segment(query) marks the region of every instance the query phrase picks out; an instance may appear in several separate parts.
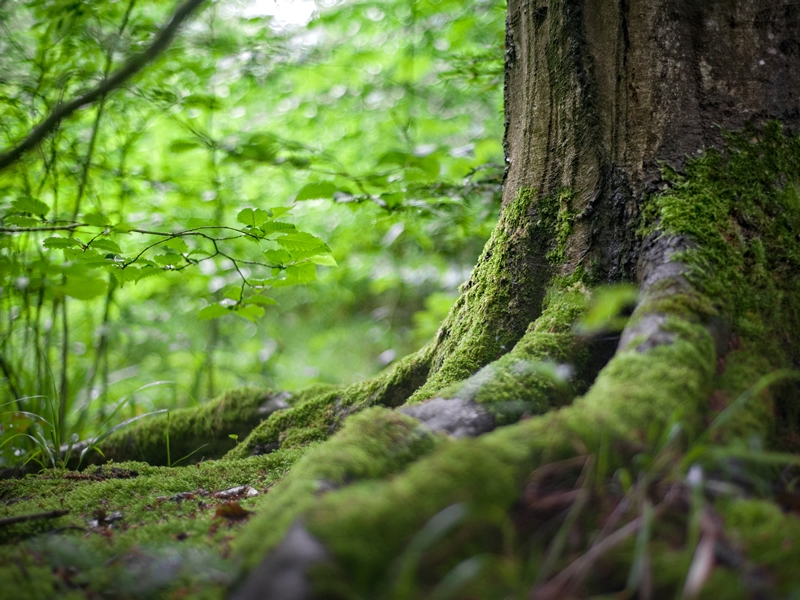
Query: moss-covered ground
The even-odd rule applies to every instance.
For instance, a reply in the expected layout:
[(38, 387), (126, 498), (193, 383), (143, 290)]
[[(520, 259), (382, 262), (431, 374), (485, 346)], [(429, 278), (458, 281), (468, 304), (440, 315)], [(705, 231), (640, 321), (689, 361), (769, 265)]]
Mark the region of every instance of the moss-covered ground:
[[(557, 260), (571, 218), (562, 205), (521, 190), (481, 260), (477, 276), (433, 343), (373, 380), (345, 388), (319, 388), (281, 397), (251, 390), (228, 395), (203, 407), (123, 429), (100, 445), (106, 458), (145, 457), (149, 462), (115, 462), (78, 471), (51, 470), (20, 479), (0, 481), (0, 518), (52, 512), (24, 522), (0, 524), (0, 589), (17, 598), (222, 598), (230, 593), (297, 522), (324, 545), (331, 559), (308, 572), (319, 598), (532, 598), (605, 597), (790, 598), (800, 596), (800, 518), (797, 367), (800, 357), (800, 141), (773, 124), (730, 135), (724, 152), (710, 151), (690, 162), (682, 173), (665, 172), (665, 190), (650, 200), (646, 236), (685, 236), (689, 248), (675, 257), (686, 269), (643, 289), (622, 347), (596, 376), (588, 367), (591, 344), (578, 325), (593, 297), (578, 273), (555, 280), (534, 309), (517, 306), (518, 297), (503, 290), (504, 270), (533, 231), (550, 237), (540, 253), (545, 261)], [(432, 431), (392, 408), (432, 397), (470, 399), (494, 410), (500, 428), (477, 438), (456, 440)], [(202, 443), (210, 446), (177, 466), (154, 466), (172, 463)], [(502, 317), (479, 321), (505, 302), (510, 305)], [(527, 329), (508, 325), (523, 312)], [(274, 413), (258, 412), (272, 398)]]

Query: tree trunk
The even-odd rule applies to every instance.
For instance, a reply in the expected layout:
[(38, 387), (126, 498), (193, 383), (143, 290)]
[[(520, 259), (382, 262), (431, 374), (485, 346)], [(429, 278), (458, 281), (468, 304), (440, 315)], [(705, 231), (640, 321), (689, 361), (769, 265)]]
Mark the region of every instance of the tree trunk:
[[(301, 394), (258, 426), (227, 458), (290, 450), (330, 438), (304, 455), (236, 542), (250, 575), (234, 593), (234, 598), (421, 597), (462, 576), (477, 554), (495, 553), (494, 569), (473, 572), (472, 594), (489, 598), (508, 594), (509, 569), (518, 568), (515, 593), (546, 599), (627, 591), (645, 597), (696, 596), (704, 583), (739, 595), (759, 593), (766, 581), (743, 568), (741, 578), (710, 570), (715, 558), (733, 566), (757, 563), (767, 568), (778, 592), (795, 582), (775, 554), (789, 530), (800, 533), (799, 521), (768, 504), (728, 497), (724, 506), (704, 498), (696, 469), (685, 484), (685, 469), (702, 464), (719, 491), (727, 469), (738, 487), (752, 491), (776, 473), (750, 471), (747, 460), (798, 462), (757, 449), (797, 450), (798, 389), (791, 382), (800, 359), (800, 142), (793, 134), (800, 126), (800, 7), (788, 1), (726, 0), (509, 0), (506, 43), (506, 177), (501, 218), (458, 302), (430, 344), (374, 380), (344, 389)], [(636, 281), (639, 291), (634, 313), (621, 333), (588, 331), (580, 321), (603, 296), (597, 285)], [(674, 524), (651, 528), (653, 517)]]
[[(398, 415), (376, 409), (350, 420), (335, 438), (349, 452), (336, 452), (333, 466), (323, 444), (297, 465), (272, 509), (244, 535), (239, 547), (253, 566), (273, 546), (234, 597), (282, 597), (278, 584), (288, 572), (298, 576), (298, 598), (320, 589), (370, 596), (385, 591), (413, 597), (470, 552), (440, 539), (432, 563), (420, 569), (422, 582), (408, 588), (403, 568), (429, 519), (466, 502), (478, 513), (520, 511), (526, 477), (545, 463), (578, 455), (601, 482), (613, 466), (631, 468), (633, 455), (657, 457), (677, 425), (686, 431), (683, 450), (709, 437), (720, 443), (759, 434), (770, 445), (787, 447), (788, 415), (796, 415), (797, 389), (785, 384), (774, 394), (755, 393), (780, 378), (760, 379), (777, 368), (798, 365), (798, 260), (800, 144), (792, 135), (800, 123), (800, 10), (794, 3), (721, 0), (712, 2), (629, 0), (510, 0), (506, 42), (506, 176), (501, 219), (460, 299), (443, 325), (431, 350), (428, 379), (402, 411), (427, 423), (431, 429), (469, 437), (514, 419), (507, 409), (509, 398), (523, 401), (522, 414), (548, 413), (473, 439), (419, 446), (420, 430)], [(638, 304), (613, 358), (594, 380), (597, 370), (608, 358), (608, 338), (583, 336), (574, 329), (591, 285), (637, 280), (640, 290)], [(555, 597), (581, 589), (567, 570), (547, 581), (561, 555), (547, 553), (532, 596)], [(378, 422), (397, 430), (368, 473), (356, 452)], [(686, 571), (669, 581), (628, 583), (628, 591), (680, 590)], [(541, 364), (573, 363), (579, 375), (566, 384)], [(485, 531), (472, 523), (460, 543), (486, 550)], [(265, 531), (278, 515), (295, 524), (286, 537)], [(327, 491), (359, 478), (362, 482), (302, 503), (324, 480)], [(670, 499), (645, 484), (639, 491), (669, 509)], [(641, 480), (665, 478), (663, 470), (638, 469)], [(588, 387), (588, 392), (566, 408), (555, 408)], [(303, 506), (290, 508), (289, 497)]]

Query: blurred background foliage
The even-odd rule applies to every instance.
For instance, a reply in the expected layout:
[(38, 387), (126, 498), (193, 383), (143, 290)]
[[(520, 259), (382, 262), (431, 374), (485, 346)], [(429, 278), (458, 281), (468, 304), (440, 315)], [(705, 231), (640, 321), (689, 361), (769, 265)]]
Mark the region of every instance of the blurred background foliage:
[[(53, 135), (0, 175), (0, 375), (2, 462), (7, 464), (38, 455), (68, 439), (95, 435), (123, 420), (155, 410), (200, 403), (229, 388), (246, 385), (292, 390), (314, 382), (349, 383), (367, 377), (426, 342), (436, 331), (496, 221), (502, 175), (502, 73), (504, 4), (499, 0), (407, 0), (355, 1), (219, 0), (206, 3), (167, 50), (128, 84), (62, 122)], [(0, 0), (0, 148), (10, 149), (61, 102), (98, 83), (133, 54), (145, 48), (176, 7), (171, 3), (136, 0)]]

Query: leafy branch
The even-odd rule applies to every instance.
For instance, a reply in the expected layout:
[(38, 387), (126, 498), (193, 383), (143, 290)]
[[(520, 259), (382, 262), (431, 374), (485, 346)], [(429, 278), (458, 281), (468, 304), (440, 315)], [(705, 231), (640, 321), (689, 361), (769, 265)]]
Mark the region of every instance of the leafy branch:
[(16, 146), (0, 155), (0, 172), (14, 163), (28, 151), (37, 146), (59, 123), (77, 110), (102, 98), (111, 91), (119, 87), (149, 64), (170, 45), (180, 27), (206, 0), (187, 0), (184, 4), (180, 5), (166, 25), (145, 51), (130, 58), (117, 72), (101, 81), (97, 86), (69, 101), (60, 104)]

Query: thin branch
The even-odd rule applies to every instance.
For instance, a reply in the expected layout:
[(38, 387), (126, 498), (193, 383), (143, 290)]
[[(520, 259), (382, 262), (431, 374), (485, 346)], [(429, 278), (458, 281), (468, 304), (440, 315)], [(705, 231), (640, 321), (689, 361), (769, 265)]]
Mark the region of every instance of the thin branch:
[(88, 226), (88, 224), (82, 223), (75, 223), (68, 225), (60, 225), (36, 227), (15, 227), (11, 228), (7, 227), (0, 227), (0, 233), (6, 233), (10, 234), (19, 233), (30, 233), (42, 231), (69, 231), (81, 227)]
[(0, 526), (4, 526), (16, 523), (34, 520), (47, 519), (54, 519), (65, 515), (69, 513), (69, 510), (52, 510), (52, 511), (30, 514), (1, 518), (0, 521)]
[(30, 132), (26, 138), (15, 147), (0, 155), (0, 172), (18, 160), (24, 153), (33, 148), (40, 142), (64, 119), (80, 108), (95, 101), (121, 85), (144, 68), (170, 45), (180, 27), (205, 0), (187, 0), (175, 12), (170, 20), (145, 51), (132, 57), (115, 73), (102, 81), (99, 85), (66, 103), (58, 105), (50, 115)]

